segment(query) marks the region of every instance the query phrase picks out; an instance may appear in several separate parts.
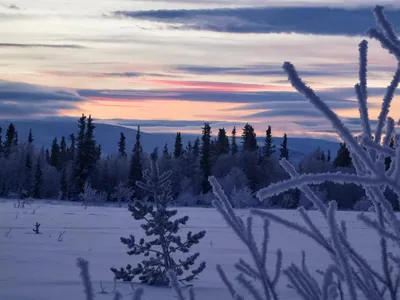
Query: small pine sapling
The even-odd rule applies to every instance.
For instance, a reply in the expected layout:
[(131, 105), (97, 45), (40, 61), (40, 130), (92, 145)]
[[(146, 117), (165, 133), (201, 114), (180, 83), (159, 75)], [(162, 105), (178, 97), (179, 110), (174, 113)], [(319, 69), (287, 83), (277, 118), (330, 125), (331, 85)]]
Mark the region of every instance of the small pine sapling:
[(59, 233), (58, 240), (60, 242), (64, 241), (63, 240), (63, 236), (66, 232), (67, 231), (62, 231)]
[(8, 237), (11, 238), (11, 234), (10, 236), (12, 229), (11, 228), (5, 233), (4, 237)]
[(41, 224), (37, 222), (36, 223), (34, 226), (36, 228), (32, 229), (36, 234), (40, 234), (40, 233), (39, 229)]
[(150, 170), (144, 171), (144, 179), (147, 183), (141, 182), (136, 182), (137, 186), (147, 192), (149, 196), (146, 201), (135, 199), (132, 204), (129, 204), (128, 208), (135, 220), (143, 220), (146, 222), (141, 225), (147, 237), (154, 236), (153, 240), (146, 242), (142, 237), (139, 241), (132, 235), (127, 238), (121, 237), (121, 242), (129, 247), (128, 255), (138, 255), (142, 254), (146, 257), (152, 256), (143, 260), (135, 267), (128, 264), (126, 268), (115, 269), (111, 268), (117, 280), (132, 281), (136, 275), (141, 282), (150, 285), (165, 286), (170, 284), (170, 280), (167, 273), (170, 270), (177, 274), (179, 281), (183, 284), (192, 280), (203, 271), (206, 265), (203, 261), (200, 265), (189, 274), (184, 274), (184, 271), (188, 271), (194, 264), (200, 253), (196, 253), (183, 260), (173, 258), (173, 253), (177, 252), (188, 253), (190, 248), (205, 236), (206, 231), (201, 231), (195, 234), (189, 231), (184, 242), (177, 233), (181, 225), (185, 225), (190, 217), (186, 216), (172, 220), (170, 219), (177, 214), (177, 210), (173, 210), (166, 208), (172, 199), (171, 194), (171, 183), (169, 179), (171, 175), (171, 170), (160, 175), (158, 165), (155, 157), (150, 158), (151, 166)]

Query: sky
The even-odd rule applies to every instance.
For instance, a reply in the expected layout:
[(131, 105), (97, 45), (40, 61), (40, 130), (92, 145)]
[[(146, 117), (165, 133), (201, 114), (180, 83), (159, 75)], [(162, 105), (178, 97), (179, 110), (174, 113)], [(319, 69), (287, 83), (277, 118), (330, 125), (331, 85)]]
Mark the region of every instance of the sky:
[[(272, 126), (274, 135), (301, 136), (331, 138), (336, 135), (318, 111), (291, 87), (282, 69), (283, 62), (290, 61), (295, 65), (300, 75), (355, 132), (359, 129), (358, 110), (354, 89), (358, 74), (358, 45), (363, 38), (369, 40), (369, 111), (372, 119), (378, 116), (383, 96), (397, 66), (396, 61), (374, 41), (365, 38), (365, 31), (375, 25), (371, 9), (376, 2), (365, 0), (270, 0), (192, 0), (188, 1), (170, 0), (149, 1), (125, 0), (10, 0), (1, 0), (0, 5), (0, 118), (15, 119), (56, 117), (61, 119), (91, 114), (97, 122), (112, 123), (130, 127), (140, 125), (145, 132), (177, 132), (200, 133), (203, 122), (210, 122), (215, 134), (221, 126), (231, 131), (234, 126), (241, 128), (247, 122), (252, 124), (259, 136), (263, 136), (268, 125)], [(400, 2), (396, 0), (378, 2), (386, 6), (388, 16), (400, 33)], [(396, 96), (393, 102), (391, 117), (400, 119), (400, 98)]]

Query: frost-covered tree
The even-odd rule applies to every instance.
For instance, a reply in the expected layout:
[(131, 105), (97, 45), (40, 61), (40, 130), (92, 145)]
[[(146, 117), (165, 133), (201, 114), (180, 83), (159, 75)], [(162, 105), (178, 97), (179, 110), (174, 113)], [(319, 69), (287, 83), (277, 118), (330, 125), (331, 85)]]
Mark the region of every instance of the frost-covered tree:
[(112, 194), (111, 198), (115, 201), (119, 203), (119, 206), (121, 206), (121, 203), (124, 202), (129, 202), (132, 198), (134, 194), (134, 192), (132, 189), (122, 182), (120, 182), (115, 188), (113, 193)]
[(86, 181), (84, 185), (84, 187), (83, 191), (79, 196), (80, 199), (85, 207), (86, 208), (92, 203), (98, 202), (99, 201), (101, 197), (98, 192), (98, 191), (93, 188), (92, 187), (88, 181)]
[(167, 271), (173, 271), (179, 278), (182, 283), (192, 281), (205, 267), (205, 262), (200, 263), (198, 267), (187, 273), (194, 264), (199, 256), (199, 252), (191, 255), (185, 259), (174, 257), (176, 252), (188, 253), (193, 245), (198, 244), (201, 238), (205, 236), (205, 230), (194, 234), (189, 230), (184, 241), (178, 233), (180, 226), (185, 225), (189, 219), (188, 216), (180, 217), (173, 220), (172, 218), (177, 215), (177, 210), (168, 209), (168, 205), (172, 199), (170, 194), (171, 190), (171, 183), (169, 179), (171, 175), (171, 170), (160, 175), (157, 163), (154, 159), (150, 159), (151, 163), (151, 169), (144, 172), (144, 176), (145, 182), (137, 181), (137, 186), (147, 193), (149, 197), (148, 201), (136, 199), (128, 208), (135, 220), (142, 220), (146, 222), (141, 225), (147, 237), (154, 236), (153, 240), (147, 241), (143, 238), (139, 239), (131, 234), (128, 238), (121, 237), (121, 242), (129, 247), (128, 255), (143, 255), (145, 257), (140, 263), (135, 266), (128, 264), (126, 268), (111, 268), (117, 280), (132, 281), (136, 276), (143, 283), (151, 285), (168, 285), (170, 281), (167, 275)]

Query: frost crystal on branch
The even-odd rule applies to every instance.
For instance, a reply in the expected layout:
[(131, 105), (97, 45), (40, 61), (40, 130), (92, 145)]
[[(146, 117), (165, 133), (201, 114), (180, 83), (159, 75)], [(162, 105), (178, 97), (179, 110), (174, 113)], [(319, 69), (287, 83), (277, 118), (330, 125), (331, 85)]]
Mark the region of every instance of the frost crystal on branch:
[[(388, 188), (395, 192), (400, 202), (400, 186), (397, 170), (400, 160), (400, 147), (395, 150), (388, 147), (390, 138), (398, 135), (395, 131), (393, 119), (388, 117), (390, 104), (400, 79), (400, 68), (398, 67), (383, 99), (382, 106), (374, 138), (371, 136), (370, 122), (368, 118), (366, 77), (367, 51), (367, 44), (364, 40), (360, 45), (360, 63), (359, 82), (355, 87), (363, 130), (363, 136), (359, 141), (355, 138), (338, 117), (302, 80), (298, 74), (293, 64), (286, 62), (283, 67), (293, 87), (302, 94), (328, 119), (349, 148), (356, 172), (355, 174), (328, 173), (299, 175), (288, 161), (281, 160), (281, 164), (292, 178), (286, 181), (273, 184), (259, 191), (256, 195), (262, 200), (297, 187), (314, 203), (326, 220), (329, 230), (329, 236), (324, 236), (308, 216), (305, 210), (300, 207), (299, 211), (305, 222), (307, 227), (285, 220), (269, 212), (258, 210), (252, 210), (253, 214), (263, 217), (297, 231), (313, 239), (323, 247), (331, 256), (333, 263), (338, 269), (333, 272), (332, 267), (324, 272), (324, 281), (321, 289), (309, 290), (315, 286), (313, 279), (308, 277), (299, 280), (302, 276), (299, 272), (299, 268), (294, 265), (284, 271), (293, 287), (302, 299), (336, 299), (338, 295), (344, 296), (340, 293), (339, 285), (333, 285), (332, 276), (335, 273), (339, 283), (343, 282), (350, 300), (358, 299), (395, 300), (400, 296), (400, 278), (399, 257), (389, 253), (387, 247), (387, 239), (393, 240), (400, 249), (400, 222), (394, 212), (391, 204), (384, 196), (383, 191)], [(373, 204), (376, 216), (375, 220), (363, 215), (358, 216), (366, 225), (378, 232), (380, 236), (382, 271), (376, 271), (368, 263), (351, 245), (347, 237), (344, 223), (338, 225), (335, 219), (336, 202), (331, 201), (328, 208), (312, 191), (307, 185), (320, 183), (325, 180), (341, 183), (350, 182), (361, 185), (364, 189), (368, 198)], [(400, 43), (390, 24), (383, 13), (382, 7), (377, 6), (374, 11), (379, 29), (370, 29), (368, 32), (370, 36), (380, 41), (383, 47), (388, 49), (400, 62)], [(385, 171), (384, 160), (388, 155), (391, 159), (391, 167)], [(387, 127), (387, 134), (381, 144), (381, 139), (385, 123)]]

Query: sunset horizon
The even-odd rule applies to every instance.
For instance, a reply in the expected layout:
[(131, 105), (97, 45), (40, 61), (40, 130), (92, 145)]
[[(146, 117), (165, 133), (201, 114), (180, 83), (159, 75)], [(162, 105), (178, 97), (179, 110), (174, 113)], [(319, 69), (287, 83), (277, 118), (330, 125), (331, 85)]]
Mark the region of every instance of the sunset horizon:
[[(258, 137), (263, 135), (270, 124), (276, 136), (288, 135), (336, 139), (336, 133), (307, 100), (296, 92), (290, 84), (282, 68), (283, 62), (290, 61), (296, 66), (300, 75), (355, 132), (360, 130), (358, 107), (353, 85), (358, 81), (358, 45), (363, 38), (369, 41), (368, 90), (371, 119), (377, 118), (385, 90), (395, 71), (395, 60), (375, 42), (365, 37), (364, 28), (374, 24), (371, 1), (352, 1), (351, 5), (332, 1), (272, 1), (267, 4), (257, 0), (242, 0), (229, 5), (227, 1), (194, 1), (189, 3), (178, 1), (115, 1), (111, 3), (102, 0), (98, 7), (91, 1), (61, 3), (42, 1), (33, 4), (25, 0), (18, 0), (0, 6), (0, 13), (3, 17), (0, 47), (0, 118), (12, 119), (55, 117), (78, 117), (82, 114), (91, 115), (96, 121), (125, 126), (140, 126), (144, 132), (179, 132), (199, 134), (201, 129), (200, 123), (209, 122), (230, 132), (234, 126), (241, 128), (247, 123), (252, 124)], [(400, 6), (394, 1), (386, 1), (388, 14), (400, 17)], [(400, 105), (393, 100), (393, 119), (400, 119)]]

